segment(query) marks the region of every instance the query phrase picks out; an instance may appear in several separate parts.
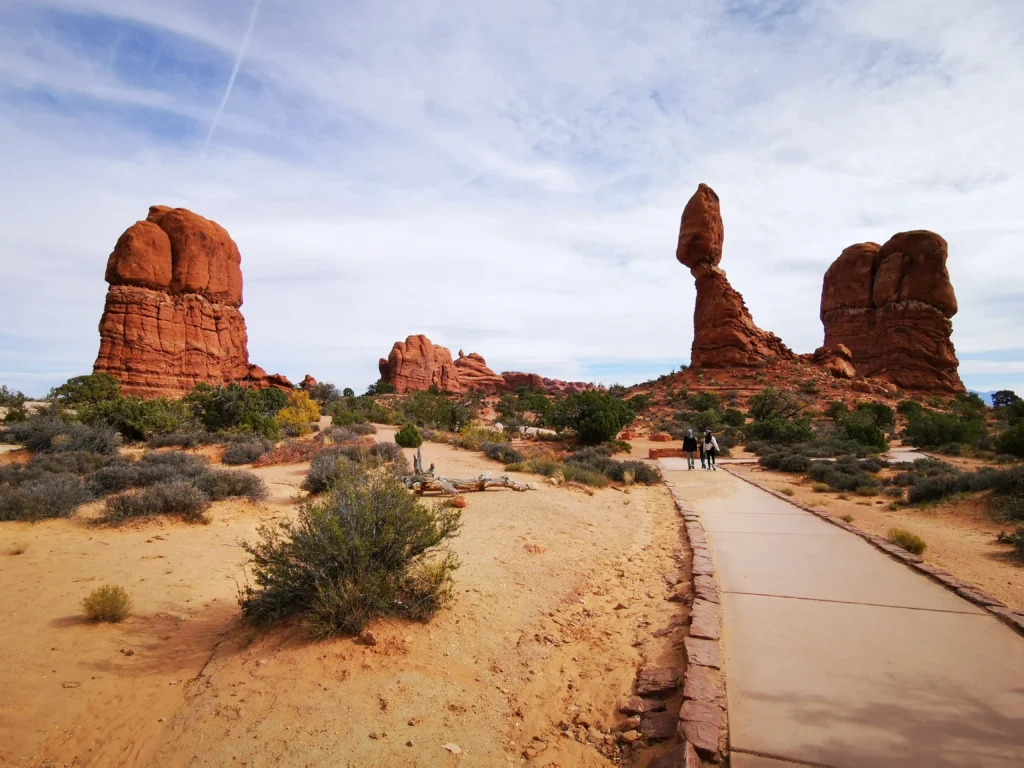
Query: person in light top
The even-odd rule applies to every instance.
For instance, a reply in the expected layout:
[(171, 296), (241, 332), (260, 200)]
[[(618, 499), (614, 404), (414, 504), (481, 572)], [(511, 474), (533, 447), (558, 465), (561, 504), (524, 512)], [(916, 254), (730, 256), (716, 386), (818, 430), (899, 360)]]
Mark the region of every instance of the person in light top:
[(715, 462), (715, 456), (720, 449), (716, 439), (711, 430), (707, 429), (703, 438), (703, 450), (707, 460), (707, 469), (718, 471)]

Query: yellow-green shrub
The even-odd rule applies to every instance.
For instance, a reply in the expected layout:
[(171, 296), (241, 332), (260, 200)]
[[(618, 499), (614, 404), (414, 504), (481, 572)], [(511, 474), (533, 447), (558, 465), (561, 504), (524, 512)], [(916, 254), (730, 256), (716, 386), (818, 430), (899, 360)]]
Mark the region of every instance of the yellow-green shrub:
[(288, 395), (288, 405), (277, 414), (276, 420), (278, 424), (285, 433), (293, 436), (309, 434), (312, 430), (310, 425), (318, 421), (320, 417), (320, 411), (316, 402), (312, 400), (308, 392), (301, 390), (295, 390)]

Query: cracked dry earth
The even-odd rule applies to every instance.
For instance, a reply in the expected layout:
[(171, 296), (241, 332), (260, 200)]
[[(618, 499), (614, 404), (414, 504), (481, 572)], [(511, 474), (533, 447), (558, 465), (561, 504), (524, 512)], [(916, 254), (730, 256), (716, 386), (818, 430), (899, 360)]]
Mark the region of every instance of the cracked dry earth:
[[(584, 492), (545, 484), (534, 476), (516, 475), (539, 486), (527, 494), (500, 490), (469, 494), (463, 529), (452, 545), (463, 563), (456, 575), (455, 601), (427, 624), (387, 621), (371, 626), (378, 643), (371, 647), (346, 638), (311, 644), (293, 626), (257, 631), (238, 623), (234, 582), (242, 576), (243, 552), (231, 544), (240, 536), (250, 536), (260, 520), (291, 515), (304, 466), (259, 469), (273, 487), (269, 505), (216, 505), (213, 525), (192, 527), (166, 523), (119, 531), (97, 530), (75, 521), (52, 521), (30, 528), (0, 527), (2, 549), (19, 537), (30, 545), (24, 555), (1, 558), (0, 575), (19, 597), (0, 608), (0, 691), (0, 763), (16, 765), (481, 766), (567, 766), (646, 765), (666, 746), (643, 739), (628, 745), (615, 735), (627, 722), (617, 707), (631, 694), (638, 667), (682, 666), (685, 605), (675, 597), (686, 589), (687, 559), (678, 515), (665, 486)], [(92, 626), (73, 619), (79, 601), (92, 585), (122, 582), (136, 598), (137, 615), (120, 626)], [(446, 474), (462, 476), (501, 469), (482, 455), (426, 443), (424, 457)], [(680, 702), (669, 698), (666, 713), (677, 713)]]

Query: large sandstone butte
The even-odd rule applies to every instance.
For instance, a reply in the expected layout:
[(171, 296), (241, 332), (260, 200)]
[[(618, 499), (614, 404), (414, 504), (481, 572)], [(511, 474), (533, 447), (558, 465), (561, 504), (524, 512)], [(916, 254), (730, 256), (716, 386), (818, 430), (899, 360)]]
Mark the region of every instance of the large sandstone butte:
[(694, 316), (694, 336), (691, 353), (691, 366), (713, 368), (757, 365), (774, 358), (794, 359), (796, 355), (774, 334), (760, 329), (754, 322), (741, 296), (730, 284), (724, 271), (718, 266), (722, 259), (724, 231), (718, 194), (702, 182), (686, 205), (682, 214), (676, 258), (690, 269), (695, 279), (697, 295)]
[(146, 219), (135, 223), (121, 235), (107, 262), (106, 280), (110, 284), (99, 329), (102, 342), (93, 372), (113, 374), (121, 383), (123, 393), (147, 397), (183, 395), (198, 383), (221, 384), (236, 382), (247, 386), (289, 389), (293, 386), (283, 375), (268, 375), (261, 367), (249, 364), (245, 321), (239, 309), (242, 303), (241, 257), (237, 247), (224, 228), (183, 208), (152, 206)]
[(846, 248), (824, 275), (820, 312), (825, 332), (824, 349), (845, 346), (849, 351), (852, 364), (859, 376), (883, 379), (906, 389), (962, 392), (965, 388), (957, 373), (958, 363), (951, 339), (952, 327), (951, 319), (959, 309), (946, 266), (948, 246), (942, 237), (930, 231), (919, 230), (895, 234), (886, 244), (861, 243)]
[(509, 391), (521, 386), (544, 390), (550, 393), (569, 393), (596, 388), (591, 384), (544, 378), (536, 374), (508, 372), (499, 375), (488, 367), (484, 358), (478, 353), (464, 354), (461, 349), (454, 361), (448, 348), (433, 344), (425, 335), (412, 335), (403, 342), (396, 342), (387, 358), (381, 358), (379, 362), (380, 381), (394, 385), (398, 393), (429, 389), (432, 385), (445, 392), (456, 393), (479, 391), (490, 393)]

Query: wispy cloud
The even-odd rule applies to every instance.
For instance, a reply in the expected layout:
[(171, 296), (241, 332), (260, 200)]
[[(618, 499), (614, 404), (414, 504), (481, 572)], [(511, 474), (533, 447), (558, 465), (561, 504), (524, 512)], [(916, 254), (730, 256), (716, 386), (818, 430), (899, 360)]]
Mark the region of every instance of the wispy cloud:
[(1010, 0), (980, 0), (969, 8), (918, 0), (687, 2), (656, 0), (641, 4), (549, 0), (482, 6), (465, 0), (437, 4), (305, 1), (255, 5), (249, 0), (10, 0), (0, 14), (0, 173), (6, 182), (0, 214), (0, 303), (19, 320), (6, 333), (37, 342), (32, 359), (13, 345), (3, 365), (8, 372), (89, 370), (97, 348), (105, 260), (119, 234), (154, 202), (188, 207), (227, 226), (243, 253), (251, 356), (269, 369), (361, 386), (374, 379), (377, 359), (408, 333), (425, 332), (451, 347), (480, 351), (497, 370), (533, 368), (549, 376), (599, 376), (625, 383), (650, 376), (650, 361), (686, 361), (692, 334), (693, 279), (673, 258), (680, 210), (700, 180), (715, 186), (723, 201), (726, 270), (759, 322), (802, 352), (821, 343), (818, 309), (822, 273), (846, 245), (920, 227), (944, 234), (961, 310), (954, 320), (957, 349), (965, 353), (1017, 348), (1024, 314), (1019, 264), (1024, 151), (1018, 135), (1023, 109), (1011, 95), (1024, 90), (1023, 6)]

